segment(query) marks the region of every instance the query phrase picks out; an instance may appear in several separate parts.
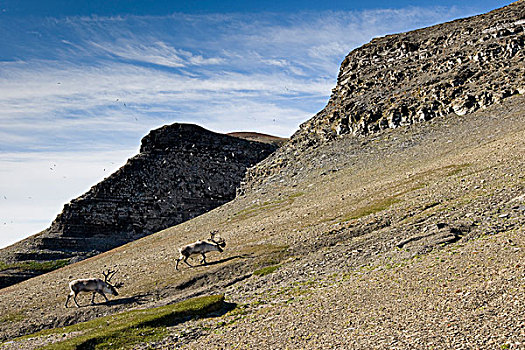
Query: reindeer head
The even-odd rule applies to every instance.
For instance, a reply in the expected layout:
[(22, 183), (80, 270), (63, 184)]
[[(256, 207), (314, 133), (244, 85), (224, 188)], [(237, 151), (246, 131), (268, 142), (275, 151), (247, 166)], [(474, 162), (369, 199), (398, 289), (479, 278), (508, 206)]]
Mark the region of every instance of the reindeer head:
[(218, 230), (215, 230), (210, 232), (210, 241), (216, 244), (220, 247), (224, 248), (226, 245), (225, 240), (221, 237), (216, 238), (216, 234), (218, 233)]
[(118, 296), (118, 293), (117, 288), (118, 288), (122, 287), (123, 283), (120, 282), (113, 285), (110, 282), (111, 278), (118, 272), (116, 270), (112, 270), (114, 271), (108, 269), (108, 271), (107, 272), (103, 271), (102, 273), (104, 277), (104, 281), (108, 288), (104, 291), (115, 296)]

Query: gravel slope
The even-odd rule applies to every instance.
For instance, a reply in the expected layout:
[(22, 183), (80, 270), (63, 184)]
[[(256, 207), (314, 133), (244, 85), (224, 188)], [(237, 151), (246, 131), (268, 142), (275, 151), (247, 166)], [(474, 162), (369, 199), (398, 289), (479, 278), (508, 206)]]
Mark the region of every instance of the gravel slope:
[[(332, 230), (316, 230), (315, 225), (305, 228), (301, 233), (306, 240), (326, 239), (328, 243), (317, 252), (293, 257), (272, 274), (262, 277), (254, 276), (225, 290), (229, 300), (241, 306), (223, 317), (193, 321), (172, 329), (172, 336), (164, 341), (146, 345), (156, 348), (182, 347), (195, 349), (250, 348), (295, 349), (299, 348), (316, 349), (350, 348), (355, 349), (468, 349), (525, 348), (525, 144), (525, 121), (519, 105), (524, 102), (522, 97), (513, 100), (514, 104), (477, 114), (471, 119), (440, 120), (426, 130), (403, 130), (364, 142), (378, 142), (372, 149), (379, 150), (393, 137), (409, 136), (411, 142), (420, 137), (420, 158), (411, 158), (408, 152), (399, 152), (397, 156), (421, 165), (395, 178), (406, 177), (415, 190), (403, 194), (401, 200), (385, 210), (347, 222), (332, 225)], [(446, 243), (430, 239), (433, 235), (443, 238), (441, 224), (464, 229), (458, 241)], [(344, 179), (335, 175), (323, 184), (330, 189)], [(362, 227), (380, 228), (349, 239)], [(444, 134), (441, 123), (449, 124), (454, 133)], [(497, 112), (511, 112), (507, 117), (493, 118)], [(395, 170), (383, 161), (384, 171)], [(448, 151), (441, 148), (448, 144), (456, 145)], [(397, 244), (414, 238), (400, 249)], [(451, 167), (450, 164), (469, 164), (463, 167)], [(483, 125), (483, 130), (474, 128), (474, 124)], [(375, 160), (385, 159), (383, 152)], [(342, 197), (353, 193), (341, 192)], [(318, 205), (324, 204), (320, 195)], [(369, 162), (364, 167), (373, 168)]]
[[(40, 329), (70, 324), (133, 308), (159, 306), (199, 294), (225, 293), (227, 300), (238, 304), (238, 308), (222, 316), (190, 321), (170, 329), (170, 336), (158, 343), (144, 344), (140, 348), (329, 348), (384, 349), (437, 348), (524, 348), (525, 222), (525, 140), (524, 96), (510, 97), (505, 103), (462, 117), (451, 115), (411, 127), (388, 130), (369, 137), (345, 137), (302, 156), (299, 161), (232, 202), (185, 223), (92, 258), (0, 291), (0, 334), (5, 340)], [(124, 284), (119, 297), (93, 307), (64, 309), (68, 280), (98, 274), (104, 266), (119, 268), (119, 278)], [(207, 235), (215, 227), (228, 242), (224, 254), (209, 254), (210, 265), (174, 271), (177, 247)], [(29, 348), (57, 340), (50, 338), (4, 344), (0, 349)], [(254, 270), (280, 262), (277, 271), (265, 276), (251, 275)]]

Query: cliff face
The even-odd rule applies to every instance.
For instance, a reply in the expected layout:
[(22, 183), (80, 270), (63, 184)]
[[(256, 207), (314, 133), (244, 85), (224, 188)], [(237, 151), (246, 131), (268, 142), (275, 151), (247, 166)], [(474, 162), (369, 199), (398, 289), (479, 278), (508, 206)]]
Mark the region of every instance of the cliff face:
[(43, 272), (32, 269), (28, 264), (24, 270), (20, 268), (27, 261), (37, 261), (40, 267), (43, 262), (59, 259), (79, 259), (99, 253), (198, 216), (233, 199), (247, 168), (262, 160), (275, 150), (276, 146), (210, 132), (196, 125), (172, 124), (152, 131), (143, 138), (139, 154), (131, 159), (120, 169), (103, 181), (94, 186), (85, 194), (65, 205), (63, 210), (45, 231), (0, 251), (0, 257), (10, 268), (0, 275), (0, 288)]
[(174, 124), (152, 131), (142, 139), (140, 154), (130, 159), (128, 163), (104, 181), (96, 185), (84, 195), (65, 205), (64, 210), (51, 225), (48, 232), (60, 232), (60, 237), (97, 237), (97, 246), (107, 239), (109, 246), (115, 240), (129, 241), (174, 225), (192, 218), (233, 199), (237, 188), (247, 168), (266, 157), (274, 150), (273, 146), (243, 140), (225, 135), (213, 133), (195, 125)]
[(525, 1), (521, 0), (504, 8), (485, 14), (406, 33), (377, 38), (348, 54), (341, 64), (337, 84), (326, 107), (311, 119), (301, 125), (288, 144), (249, 172), (250, 182), (259, 182), (294, 161), (297, 157), (318, 145), (346, 134), (359, 135), (377, 132), (384, 129), (405, 126), (453, 113), (461, 116), (500, 102), (509, 96), (525, 93), (525, 53), (524, 49)]

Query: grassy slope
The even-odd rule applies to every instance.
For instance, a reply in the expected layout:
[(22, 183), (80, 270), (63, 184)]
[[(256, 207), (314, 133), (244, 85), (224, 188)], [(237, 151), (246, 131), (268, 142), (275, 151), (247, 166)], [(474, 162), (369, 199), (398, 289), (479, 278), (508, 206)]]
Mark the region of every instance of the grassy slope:
[(160, 307), (147, 309), (140, 309), (103, 317), (70, 326), (41, 331), (15, 340), (19, 348), (36, 346), (34, 339), (53, 339), (53, 343), (44, 346), (45, 342), (41, 343), (43, 349), (67, 350), (72, 349), (117, 349), (131, 347), (135, 344), (160, 338), (166, 335), (166, 327), (175, 325), (193, 318), (202, 317), (226, 308), (223, 295), (216, 295), (193, 298), (177, 303)]
[(126, 346), (131, 346), (142, 341), (155, 339), (163, 336), (165, 327), (182, 322), (188, 318), (202, 316), (218, 310), (223, 307), (224, 296), (219, 295), (189, 299), (175, 304), (149, 309), (141, 309), (104, 317), (67, 327), (42, 332), (33, 336), (42, 336), (59, 333), (66, 334), (76, 333), (73, 337), (63, 342), (55, 343), (43, 348), (56, 349), (85, 349), (89, 348), (116, 349)]
[[(446, 305), (447, 300), (456, 298), (455, 290), (473, 289), (480, 293), (482, 289), (475, 280), (489, 260), (498, 271), (511, 268), (503, 256), (506, 252), (504, 244), (483, 260), (479, 254), (468, 254), (485, 241), (474, 240), (490, 231), (506, 234), (521, 248), (523, 228), (519, 218), (498, 218), (510, 197), (523, 194), (524, 146), (523, 96), (511, 98), (507, 105), (495, 107), (467, 118), (440, 119), (416, 128), (388, 131), (381, 135), (355, 140), (342, 140), (330, 149), (319, 149), (306, 156), (302, 172), (295, 176), (271, 179), (261, 189), (191, 221), (92, 258), (0, 291), (0, 331), (8, 338), (42, 328), (92, 319), (133, 308), (161, 306), (198, 293), (225, 292), (228, 299), (253, 305), (269, 304), (236, 323), (235, 330), (223, 325), (224, 332), (211, 333), (191, 347), (233, 342), (254, 346), (273, 343), (311, 347), (312, 333), (330, 343), (350, 344), (357, 339), (356, 348), (372, 340), (379, 342), (382, 334), (399, 338), (402, 332), (398, 324), (421, 324), (422, 319), (434, 322), (441, 338), (449, 329), (435, 318), (448, 311), (446, 319), (454, 319), (454, 314)], [(464, 253), (435, 252), (424, 256), (423, 261), (410, 259), (412, 252), (394, 249), (395, 242), (417, 234), (427, 225), (441, 221), (453, 223), (462, 221), (477, 222), (471, 241), (465, 241)], [(75, 309), (63, 309), (68, 280), (97, 274), (105, 266), (118, 267), (120, 280), (125, 283), (120, 296), (108, 305)], [(224, 254), (210, 254), (209, 261), (220, 263), (175, 272), (174, 267), (177, 246), (206, 236), (206, 232), (218, 228), (228, 243)], [(229, 287), (237, 277), (248, 277), (254, 270), (281, 263), (278, 270), (243, 280)], [(443, 272), (453, 269), (455, 274), (451, 292), (443, 292)], [(420, 302), (429, 303), (429, 296), (443, 299), (444, 307), (422, 308)], [(310, 294), (291, 313), (288, 300)], [(351, 339), (340, 337), (322, 327), (328, 323), (333, 324), (332, 331), (356, 335)], [(513, 265), (524, 266), (522, 249), (512, 256)], [(292, 339), (287, 335), (287, 325), (297, 321), (296, 337)], [(523, 290), (523, 280), (516, 279), (513, 295), (520, 296)], [(263, 329), (268, 333), (245, 337), (245, 331)], [(432, 262), (447, 257), (448, 253), (453, 257), (446, 265)], [(216, 324), (228, 324), (228, 314)], [(313, 315), (323, 322), (306, 322)], [(463, 263), (479, 267), (467, 270)], [(319, 162), (324, 153), (330, 161)], [(280, 300), (284, 302), (270, 303), (271, 298)], [(268, 323), (265, 319), (281, 314)], [(304, 274), (309, 268), (314, 275)], [(504, 302), (501, 307), (512, 307)]]

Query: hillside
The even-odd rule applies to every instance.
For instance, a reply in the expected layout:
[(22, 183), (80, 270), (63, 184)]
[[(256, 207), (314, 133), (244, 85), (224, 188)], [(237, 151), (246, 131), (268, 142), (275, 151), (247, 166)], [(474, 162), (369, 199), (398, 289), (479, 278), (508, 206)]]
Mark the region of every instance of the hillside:
[(525, 15), (523, 0), (520, 0), (504, 8), (486, 14), (409, 32), (377, 38), (348, 54), (341, 64), (336, 85), (326, 107), (309, 120), (302, 124), (286, 145), (251, 171), (251, 177), (256, 181), (261, 181), (293, 163), (310, 149), (344, 135), (364, 135), (386, 129), (410, 125), (453, 113), (459, 115), (464, 115), (502, 101), (511, 96), (525, 93), (525, 42), (524, 37)]
[(64, 209), (56, 218), (48, 229), (0, 251), (0, 288), (7, 286), (61, 266), (95, 255), (134, 240), (185, 221), (204, 213), (233, 199), (247, 168), (263, 159), (276, 149), (276, 145), (251, 141), (212, 132), (196, 125), (175, 123), (152, 131), (142, 139), (139, 154), (132, 158), (121, 168), (81, 196), (64, 205)]
[[(140, 349), (186, 348), (197, 349), (249, 348), (266, 349), (307, 348), (392, 349), (449, 348), (512, 349), (524, 348), (525, 332), (525, 96), (519, 93), (523, 80), (523, 61), (498, 55), (492, 63), (496, 80), (506, 70), (514, 73), (502, 77), (517, 92), (465, 112), (443, 111), (422, 122), (408, 122), (396, 127), (367, 128), (367, 132), (325, 133), (321, 130), (337, 130), (338, 118), (326, 117), (329, 106), (308, 122), (277, 152), (251, 169), (247, 182), (234, 200), (183, 223), (74, 264), (0, 290), (0, 334), (5, 341), (1, 349), (34, 348), (45, 345), (58, 346), (85, 334), (87, 328), (61, 328), (28, 339), (12, 339), (23, 334), (98, 319), (109, 328), (113, 321), (101, 317), (119, 314), (118, 322), (126, 322), (129, 310), (161, 312), (193, 297), (223, 294), (222, 307), (196, 317), (187, 315), (152, 328), (142, 327), (136, 344), (130, 336), (128, 345)], [(485, 29), (511, 23), (514, 29), (506, 36), (491, 36), (494, 45), (509, 39), (524, 43), (525, 0), (507, 7), (484, 15), (376, 40), (348, 54), (355, 58), (368, 50), (379, 50), (379, 42), (411, 37), (419, 49), (437, 27), (441, 35), (456, 36), (459, 28), (473, 28), (462, 39), (477, 42)], [(118, 268), (117, 280), (124, 283), (119, 296), (92, 307), (64, 308), (68, 280), (99, 275), (104, 268)], [(207, 266), (174, 268), (179, 246), (207, 237), (211, 230), (218, 230), (227, 243), (224, 253), (209, 253)], [(483, 78), (472, 85), (464, 84), (462, 90), (491, 88)], [(382, 86), (370, 87), (365, 96), (391, 92)], [(348, 90), (340, 95), (341, 102), (355, 99), (355, 91)], [(82, 305), (89, 304), (89, 296), (78, 297)], [(523, 44), (513, 56), (523, 57)], [(348, 121), (351, 131), (361, 122)], [(443, 63), (436, 61), (430, 66), (439, 70)], [(333, 91), (343, 91), (341, 80)], [(402, 72), (417, 75), (407, 68)], [(329, 105), (338, 98), (335, 92)], [(351, 64), (346, 58), (342, 67)]]

